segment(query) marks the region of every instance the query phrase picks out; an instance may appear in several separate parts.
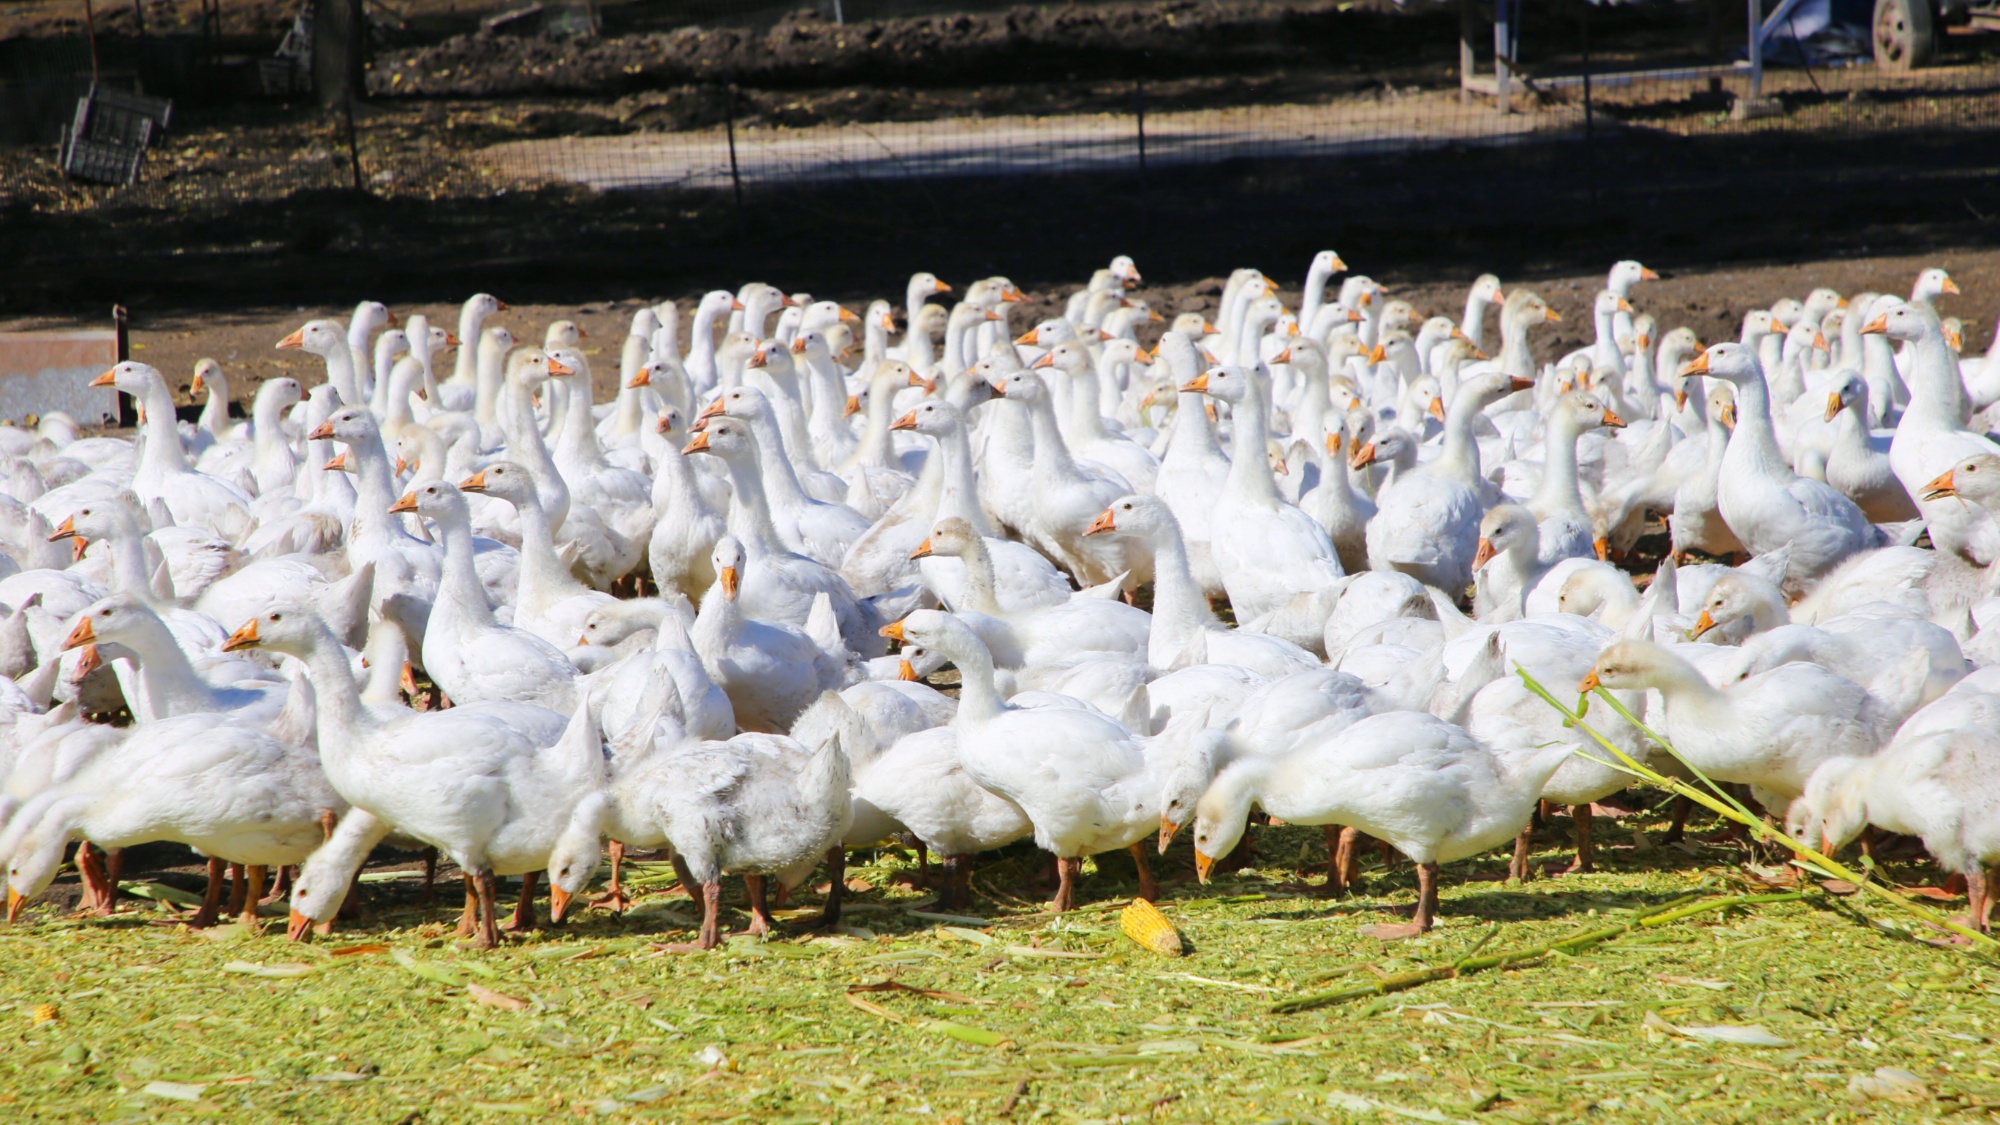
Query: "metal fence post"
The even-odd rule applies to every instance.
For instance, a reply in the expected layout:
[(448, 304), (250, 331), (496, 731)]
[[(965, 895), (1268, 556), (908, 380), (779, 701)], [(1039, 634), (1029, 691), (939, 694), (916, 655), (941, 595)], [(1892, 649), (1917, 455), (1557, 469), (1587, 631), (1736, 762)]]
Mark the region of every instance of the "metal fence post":
[(731, 177), (733, 186), (736, 206), (740, 213), (743, 201), (743, 191), (739, 167), (734, 131), (734, 120), (737, 108), (737, 88), (732, 76), (727, 79), (728, 85), (728, 96), (726, 106), (725, 125)]
[(1511, 33), (1512, 17), (1509, 0), (1494, 0), (1495, 14), (1494, 44), (1495, 48), (1495, 94), (1497, 111), (1502, 114), (1510, 113)]
[(1747, 0), (1748, 56), (1750, 72), (1749, 83), (1749, 98), (1754, 103), (1761, 98), (1762, 56), (1762, 0)]

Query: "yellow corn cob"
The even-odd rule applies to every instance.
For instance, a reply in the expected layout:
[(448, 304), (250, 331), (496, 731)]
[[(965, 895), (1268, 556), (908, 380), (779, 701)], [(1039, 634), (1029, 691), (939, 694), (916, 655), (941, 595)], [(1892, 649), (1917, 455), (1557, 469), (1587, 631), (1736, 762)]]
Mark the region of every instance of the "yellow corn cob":
[(33, 1023), (40, 1024), (53, 1021), (58, 1018), (58, 1012), (55, 1005), (47, 1003), (39, 1004), (33, 1011), (32, 1016)]
[(1171, 922), (1155, 905), (1142, 899), (1136, 899), (1121, 912), (1121, 928), (1123, 933), (1141, 946), (1161, 955), (1178, 957), (1183, 953), (1182, 939)]

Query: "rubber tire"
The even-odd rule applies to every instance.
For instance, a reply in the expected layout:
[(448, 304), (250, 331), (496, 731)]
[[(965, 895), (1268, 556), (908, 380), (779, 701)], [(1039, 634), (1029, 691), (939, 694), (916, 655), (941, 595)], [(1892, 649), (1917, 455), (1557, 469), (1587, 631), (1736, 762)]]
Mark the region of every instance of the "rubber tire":
[(1930, 65), (1935, 49), (1935, 23), (1929, 0), (1876, 0), (1871, 30), (1875, 61), (1881, 69), (1893, 72), (1908, 72)]

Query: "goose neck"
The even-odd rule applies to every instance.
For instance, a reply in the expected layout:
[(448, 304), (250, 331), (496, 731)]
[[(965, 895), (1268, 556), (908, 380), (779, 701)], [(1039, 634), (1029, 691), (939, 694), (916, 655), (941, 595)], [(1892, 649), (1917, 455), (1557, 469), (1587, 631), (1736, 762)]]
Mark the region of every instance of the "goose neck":
[(977, 725), (991, 720), (1010, 708), (1002, 698), (996, 685), (993, 661), (984, 644), (973, 638), (962, 645), (959, 650), (949, 654), (961, 677), (961, 690), (956, 723), (968, 725)]
[(1148, 660), (1157, 668), (1169, 667), (1184, 650), (1192, 633), (1214, 627), (1216, 623), (1205, 597), (1193, 578), (1183, 539), (1177, 528), (1168, 528), (1149, 538), (1155, 565), (1155, 595), (1148, 646)]
[(157, 479), (168, 475), (188, 472), (188, 465), (180, 441), (172, 398), (164, 382), (148, 375), (139, 395), (146, 414), (142, 430), (146, 445), (141, 456), (141, 472)]
[(992, 617), (1005, 619), (1009, 616), (1002, 608), (998, 600), (994, 567), (989, 550), (980, 536), (974, 535), (959, 558), (964, 565), (968, 606), (975, 612)]
[(521, 531), (521, 541), (517, 595), (523, 603), (532, 602), (538, 607), (547, 605), (555, 598), (571, 592), (579, 585), (564, 566), (556, 552), (546, 513), (538, 497), (526, 496), (516, 503)]
[(969, 438), (962, 425), (954, 425), (935, 436), (941, 473), (939, 500), (933, 522), (951, 517), (965, 519), (981, 536), (990, 537), (995, 534), (982, 505), (977, 502), (977, 480), (973, 465)]
[(301, 656), (314, 691), (318, 745), (321, 758), (331, 765), (354, 756), (366, 736), (381, 724), (361, 703), (359, 688), (343, 651), (330, 632), (322, 625), (318, 637)]
[(1581, 432), (1574, 419), (1560, 411), (1549, 422), (1545, 439), (1544, 468), (1543, 477), (1536, 494), (1536, 510), (1545, 512), (1558, 508), (1565, 510), (1580, 510), (1583, 506), (1577, 463), (1577, 444)]
[(1770, 409), (1770, 396), (1760, 368), (1736, 384), (1737, 424), (1728, 441), (1727, 460), (1738, 461), (1759, 474), (1783, 479), (1792, 475), (1778, 445)]
[(726, 520), (729, 531), (743, 542), (753, 557), (784, 555), (791, 552), (781, 544), (777, 534), (757, 463), (746, 451), (724, 456), (733, 485), (733, 499)]
[(1268, 508), (1278, 508), (1283, 502), (1270, 468), (1268, 457), (1268, 425), (1260, 389), (1255, 385), (1256, 375), (1250, 375), (1251, 388), (1232, 412), (1232, 438), (1231, 463), (1227, 486), (1240, 500)]
[(496, 623), (476, 569), (473, 539), (468, 516), (464, 511), (442, 513), (436, 520), (443, 551), (443, 557), (439, 590), (441, 598), (448, 597), (476, 624), (489, 627)]

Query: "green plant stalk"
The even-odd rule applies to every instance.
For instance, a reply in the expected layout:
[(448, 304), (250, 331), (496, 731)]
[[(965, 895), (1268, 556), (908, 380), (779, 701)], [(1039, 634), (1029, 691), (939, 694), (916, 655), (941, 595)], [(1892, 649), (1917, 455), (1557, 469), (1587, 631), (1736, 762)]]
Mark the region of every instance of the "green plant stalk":
[(1451, 979), (1474, 972), (1534, 962), (1553, 954), (1572, 954), (1639, 930), (1656, 927), (1705, 913), (1736, 907), (1802, 900), (1801, 891), (1772, 894), (1745, 895), (1691, 904), (1684, 897), (1640, 913), (1628, 922), (1587, 930), (1538, 946), (1463, 958), (1449, 965), (1399, 974), (1363, 985), (1302, 996), (1273, 1005), (1273, 1014), (1288, 1014), (1355, 1000), (1389, 995), (1440, 980)]
[(2000, 941), (1969, 927), (1952, 921), (1943, 914), (1907, 900), (1835, 860), (1773, 828), (1738, 803), (1682, 755), (1665, 738), (1636, 718), (1613, 694), (1600, 686), (1596, 692), (1616, 713), (1675, 757), (1709, 788), (1709, 792), (1654, 771), (1634, 759), (1583, 720), (1581, 712), (1569, 709), (1524, 669), (1516, 668), (1526, 686), (1616, 758), (1612, 763), (1578, 749), (1572, 752), (1586, 759), (1616, 769), (1691, 800), (1743, 826), (1753, 834), (1785, 847), (1817, 873), (1843, 879), (1929, 924), (1969, 939), (1977, 948), (1990, 955), (2000, 951)]

